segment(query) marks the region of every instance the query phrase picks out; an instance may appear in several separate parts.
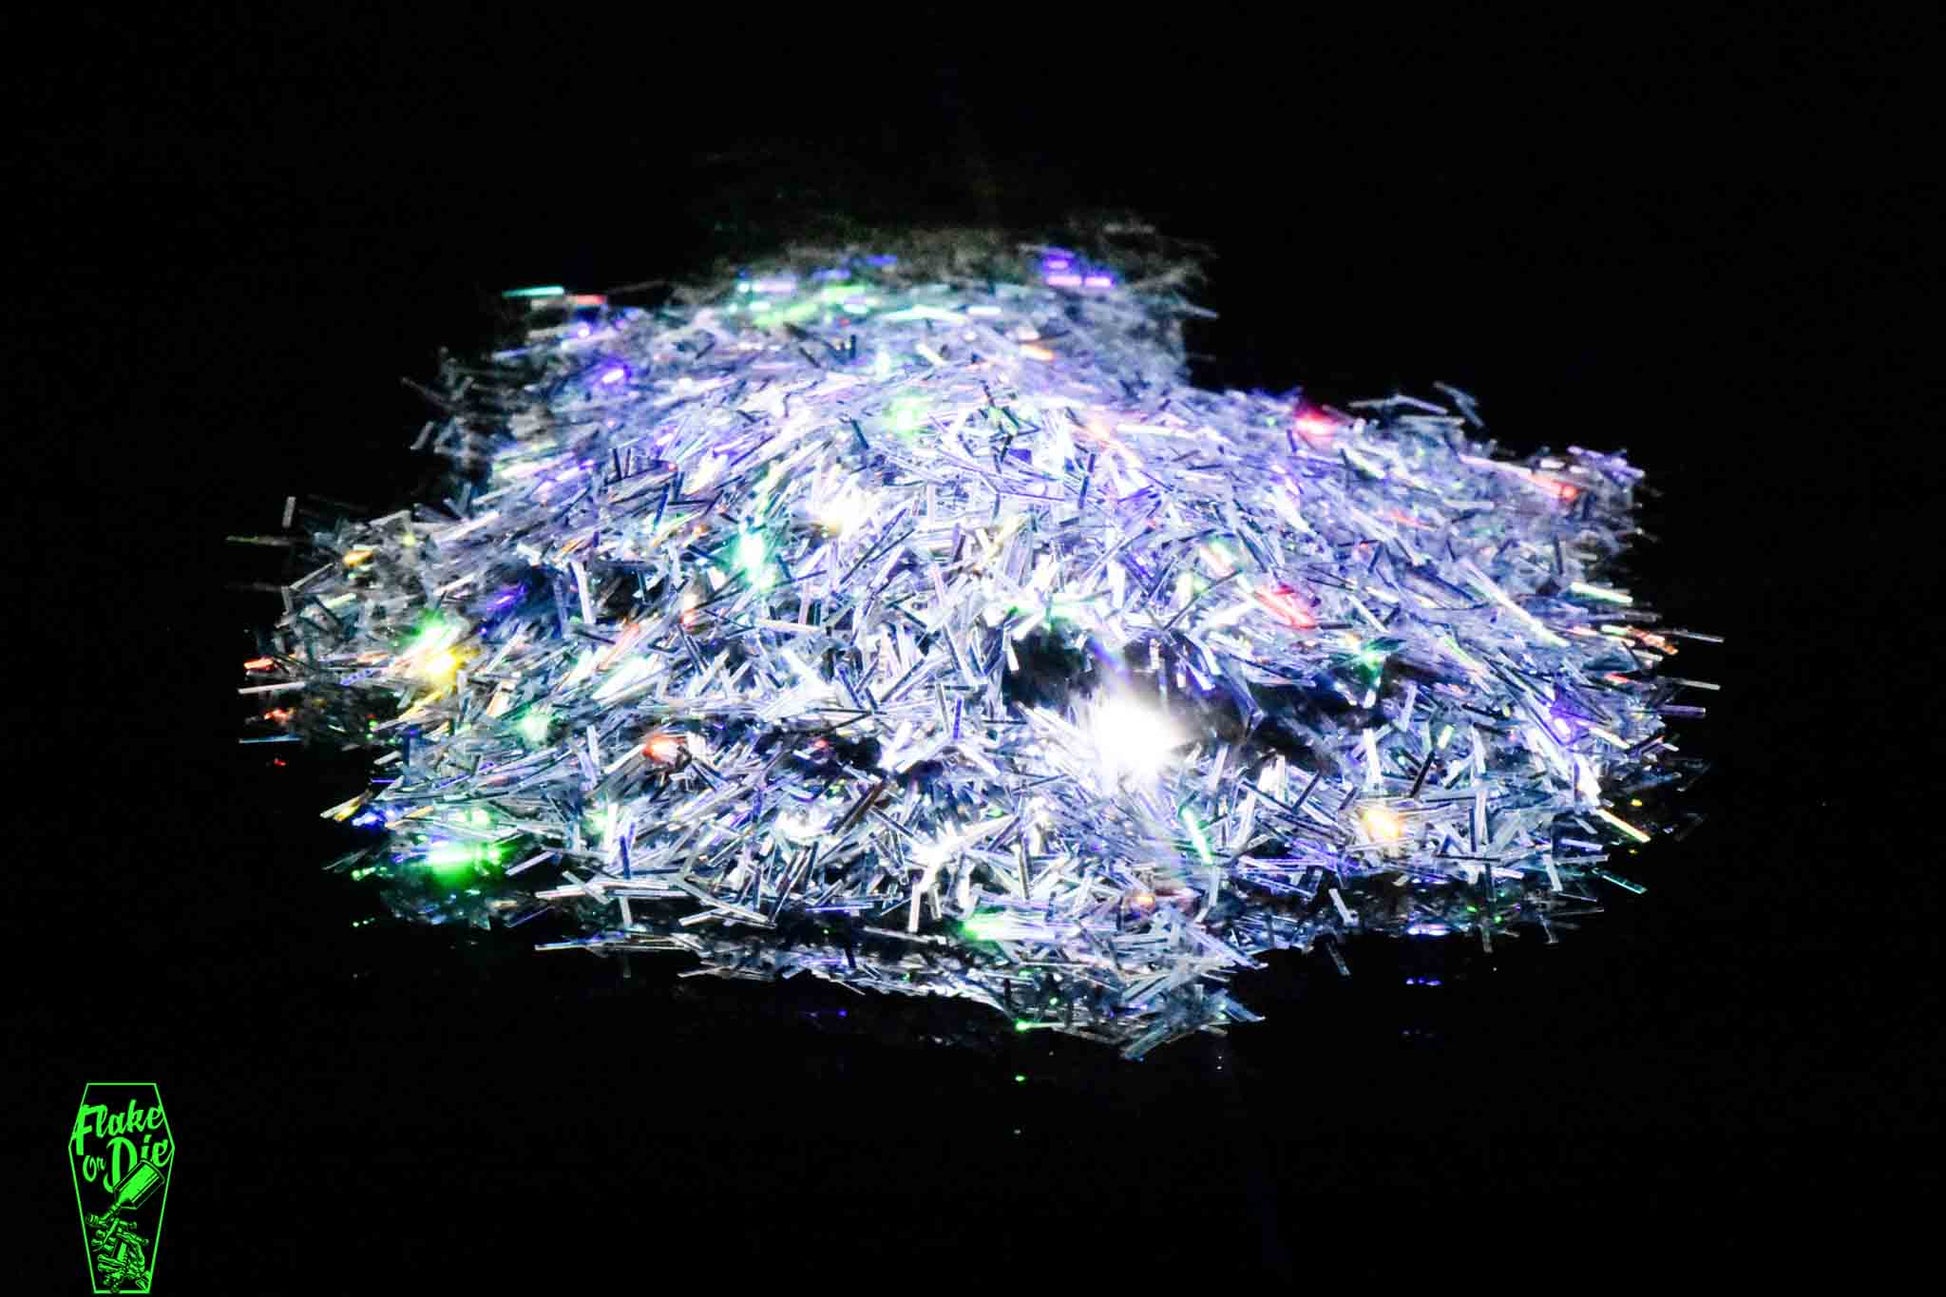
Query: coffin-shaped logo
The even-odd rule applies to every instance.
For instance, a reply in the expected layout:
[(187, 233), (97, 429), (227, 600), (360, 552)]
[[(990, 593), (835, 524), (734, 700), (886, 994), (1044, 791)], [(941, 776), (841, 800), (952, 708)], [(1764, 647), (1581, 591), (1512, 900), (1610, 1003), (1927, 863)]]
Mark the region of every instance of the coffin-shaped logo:
[(149, 1293), (176, 1147), (157, 1088), (153, 1083), (91, 1082), (85, 1087), (69, 1138), (69, 1150), (86, 1257), (95, 1294)]

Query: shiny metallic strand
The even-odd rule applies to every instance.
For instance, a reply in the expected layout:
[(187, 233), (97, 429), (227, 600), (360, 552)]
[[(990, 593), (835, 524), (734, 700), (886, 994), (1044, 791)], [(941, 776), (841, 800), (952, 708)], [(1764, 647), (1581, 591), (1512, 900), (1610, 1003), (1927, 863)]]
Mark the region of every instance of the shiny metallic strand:
[(271, 652), (249, 665), (275, 735), (381, 748), (369, 791), (328, 813), (381, 836), (349, 866), (381, 877), (398, 912), (438, 922), (517, 921), (551, 906), (581, 919), (577, 948), (687, 951), (706, 972), (761, 979), (807, 972), (854, 988), (966, 997), (1040, 1028), (1111, 1042), (1133, 1056), (1188, 1032), (1251, 1019), (1228, 985), (1270, 949), (1318, 950), (1342, 969), (1352, 936), (1555, 934), (1627, 881), (1612, 857), (1658, 832), (1641, 801), (1688, 771), (1663, 732), (1679, 682), (1655, 674), (1679, 638), (1603, 577), (1632, 535), (1636, 468), (1579, 447), (1515, 462), (1495, 455), (1464, 392), (1325, 408), (1290, 397), (1198, 390), (1184, 376), (1176, 269), (1145, 263), (1138, 283), (1065, 250), (945, 244), (890, 258), (805, 252), (647, 310), (543, 288), (515, 295), (532, 324), (523, 344), (445, 376), (446, 417), (425, 438), (473, 480), (445, 504), (309, 533), (323, 566), (292, 584)]

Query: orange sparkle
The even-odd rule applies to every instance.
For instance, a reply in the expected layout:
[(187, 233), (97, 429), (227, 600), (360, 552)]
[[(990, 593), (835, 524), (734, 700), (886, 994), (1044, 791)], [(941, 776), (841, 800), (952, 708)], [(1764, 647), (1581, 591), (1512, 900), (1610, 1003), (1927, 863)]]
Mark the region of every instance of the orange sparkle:
[(672, 764), (680, 758), (685, 750), (685, 742), (681, 736), (668, 733), (658, 733), (651, 736), (644, 745), (643, 751), (651, 760), (659, 764)]

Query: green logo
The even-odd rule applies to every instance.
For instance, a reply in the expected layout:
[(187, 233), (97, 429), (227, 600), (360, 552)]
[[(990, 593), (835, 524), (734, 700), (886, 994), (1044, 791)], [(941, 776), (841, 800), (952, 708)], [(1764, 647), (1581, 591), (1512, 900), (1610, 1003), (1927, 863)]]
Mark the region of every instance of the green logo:
[(86, 1254), (95, 1293), (149, 1293), (168, 1188), (176, 1148), (154, 1083), (90, 1083), (85, 1088), (69, 1139), (69, 1152)]

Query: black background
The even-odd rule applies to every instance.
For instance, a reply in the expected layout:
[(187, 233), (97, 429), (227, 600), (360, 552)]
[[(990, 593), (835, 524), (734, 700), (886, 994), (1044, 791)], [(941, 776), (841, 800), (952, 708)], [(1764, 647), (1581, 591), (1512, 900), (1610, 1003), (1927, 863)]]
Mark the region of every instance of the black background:
[[(1561, 1283), (1631, 1272), (1677, 1279), (1880, 1272), (1914, 1249), (1937, 1178), (1934, 764), (1937, 459), (1936, 307), (1923, 292), (1939, 119), (1918, 98), (1929, 34), (1916, 19), (1554, 20), (1506, 28), (1042, 10), (750, 11), (698, 7), (625, 21), (590, 7), (522, 18), (198, 12), (139, 21), (81, 12), (55, 32), (12, 32), (16, 292), (10, 298), (12, 672), (5, 1155), (25, 1291), (84, 1291), (63, 1137), (86, 1080), (157, 1080), (181, 1149), (157, 1266), (157, 1292), (338, 1291), (395, 1278), (492, 1290), (528, 1279), (571, 1290), (712, 1280), (1039, 1287), (1061, 1273)], [(954, 1006), (886, 1004), (832, 988), (679, 981), (680, 964), (532, 955), (526, 941), (360, 926), (372, 899), (319, 869), (335, 845), (315, 812), (360, 786), (355, 768), (236, 745), (238, 662), (269, 605), (228, 586), (269, 576), (222, 536), (273, 529), (286, 493), (317, 492), (377, 510), (402, 501), (426, 469), (405, 449), (427, 412), (398, 381), (488, 341), (499, 289), (552, 281), (595, 292), (851, 220), (1011, 224), (1033, 233), (1095, 208), (1129, 208), (1216, 249), (1203, 299), (1222, 317), (1191, 335), (1198, 381), (1353, 398), (1452, 382), (1475, 393), (1504, 445), (1627, 447), (1657, 486), (1633, 580), (1671, 620), (1729, 637), (1685, 652), (1681, 672), (1726, 684), (1683, 742), (1717, 763), (1691, 799), (1710, 821), (1630, 863), (1650, 887), (1553, 949), (1352, 951), (1353, 979), (1290, 955), (1239, 986), (1268, 1022), (1126, 1063), (1073, 1042), (970, 1031)]]

